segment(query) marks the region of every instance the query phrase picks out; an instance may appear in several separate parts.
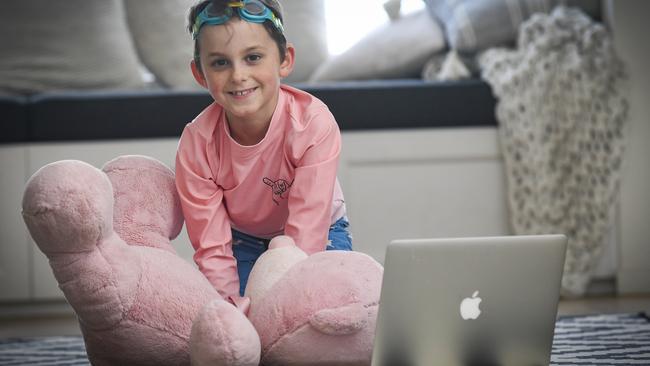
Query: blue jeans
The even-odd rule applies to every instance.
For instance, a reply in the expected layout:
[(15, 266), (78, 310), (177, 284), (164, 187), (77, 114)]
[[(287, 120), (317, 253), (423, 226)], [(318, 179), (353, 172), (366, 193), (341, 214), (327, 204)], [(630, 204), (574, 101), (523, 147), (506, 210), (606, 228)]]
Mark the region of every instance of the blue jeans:
[[(269, 239), (262, 239), (232, 229), (233, 245), (233, 252), (237, 262), (237, 266), (240, 282), (240, 295), (243, 297), (250, 272), (257, 259), (268, 249)], [(352, 251), (351, 237), (348, 230), (349, 223), (345, 217), (343, 217), (332, 224), (329, 230), (328, 238), (329, 242), (325, 250), (339, 250)]]

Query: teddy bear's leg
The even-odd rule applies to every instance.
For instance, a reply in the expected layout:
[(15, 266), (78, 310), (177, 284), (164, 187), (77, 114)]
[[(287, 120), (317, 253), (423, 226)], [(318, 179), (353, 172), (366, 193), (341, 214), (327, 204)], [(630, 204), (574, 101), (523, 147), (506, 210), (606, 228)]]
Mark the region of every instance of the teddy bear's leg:
[(338, 251), (325, 251), (316, 253), (293, 265), (262, 299), (251, 303), (249, 318), (258, 331), (262, 345), (262, 364), (267, 365), (304, 365), (308, 364), (331, 365), (370, 365), (383, 269), (374, 259), (360, 252)]
[(193, 323), (190, 339), (190, 355), (193, 366), (253, 366), (258, 365), (260, 361), (261, 345), (258, 333), (248, 319), (233, 305), (219, 298), (205, 305)]
[(114, 229), (127, 244), (160, 248), (175, 253), (174, 248), (170, 245), (170, 241), (178, 236), (182, 228), (183, 220), (179, 197), (176, 190), (173, 171), (160, 161), (150, 157), (138, 155), (128, 155), (118, 157), (106, 163), (102, 168), (112, 183), (115, 201), (114, 210)]
[[(112, 219), (113, 201), (111, 183), (101, 171), (84, 162), (68, 160), (47, 165), (35, 173), (27, 183), (23, 198), (23, 217), (31, 235), (40, 249), (48, 258), (54, 274), (64, 295), (79, 317), (80, 321), (90, 327), (101, 328), (109, 327), (122, 319), (123, 302), (115, 285), (117, 281), (110, 265), (105, 259), (106, 254), (128, 246), (113, 232)], [(134, 288), (138, 265), (133, 265), (134, 273), (125, 274), (119, 285), (128, 288)], [(138, 259), (125, 256), (123, 260), (127, 263)]]

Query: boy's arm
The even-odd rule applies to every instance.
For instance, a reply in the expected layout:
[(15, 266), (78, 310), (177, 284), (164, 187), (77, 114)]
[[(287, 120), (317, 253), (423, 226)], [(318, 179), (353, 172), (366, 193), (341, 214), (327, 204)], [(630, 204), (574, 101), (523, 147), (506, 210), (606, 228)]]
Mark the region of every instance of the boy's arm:
[(231, 243), (232, 239), (231, 230), (227, 213), (223, 204), (223, 190), (213, 181), (207, 159), (204, 152), (204, 144), (196, 141), (186, 129), (181, 138), (177, 152), (175, 169), (176, 185), (182, 208), (189, 238), (195, 250), (194, 259), (200, 270), (206, 277), (217, 291), (227, 300), (230, 296), (237, 297), (239, 293), (239, 280), (237, 272), (236, 260), (233, 255)]
[(298, 148), (302, 154), (296, 167), (294, 180), (289, 193), (288, 204), (289, 214), (285, 227), (285, 234), (293, 238), (298, 246), (308, 254), (325, 250), (332, 217), (332, 201), (335, 184), (341, 145), (341, 138), (339, 128), (330, 112), (317, 114), (315, 120), (311, 121), (309, 130), (312, 135), (309, 144), (302, 149)]

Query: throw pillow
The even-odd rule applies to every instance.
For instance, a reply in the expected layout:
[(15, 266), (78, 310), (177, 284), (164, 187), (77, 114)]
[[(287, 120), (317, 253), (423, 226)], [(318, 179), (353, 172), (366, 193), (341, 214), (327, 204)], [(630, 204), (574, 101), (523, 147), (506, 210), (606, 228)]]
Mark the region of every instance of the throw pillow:
[(40, 0), (22, 0), (18, 1), (0, 1), (0, 46), (2, 53), (0, 60), (0, 92), (8, 94), (32, 94), (47, 91), (70, 89), (128, 89), (145, 87), (140, 72), (140, 65), (129, 34), (121, 0), (70, 0), (62, 1)]
[(193, 0), (125, 0), (126, 15), (135, 46), (143, 63), (155, 77), (156, 81), (162, 85), (174, 89), (201, 89), (200, 85), (194, 80), (190, 70), (190, 63), (193, 57), (193, 41), (186, 28), (188, 9), (197, 2)]
[(326, 34), (326, 29), (324, 0), (281, 0), (283, 11), (285, 35), (288, 41), (294, 45), (296, 54), (295, 60), (294, 71), (283, 81), (288, 82), (293, 82), (306, 81), (318, 66), (327, 58), (328, 54)]
[(316, 70), (310, 79), (311, 82), (330, 80), (352, 80), (407, 77), (418, 77), (426, 61), (435, 53), (446, 48), (441, 27), (423, 10), (402, 17), (379, 28), (368, 35), (345, 52), (329, 59)]
[[(158, 82), (168, 87), (180, 89), (191, 89), (200, 88), (193, 78), (189, 69), (189, 64), (193, 56), (193, 42), (186, 30), (188, 9), (198, 1), (192, 0), (125, 0), (128, 22), (141, 59), (145, 65), (154, 75)], [(327, 57), (327, 48), (325, 34), (324, 0), (286, 0), (282, 2), (285, 33), (288, 41), (294, 44), (296, 51), (296, 62), (293, 73), (284, 81), (305, 81), (313, 71)]]
[(425, 0), (428, 9), (432, 16), (444, 24), (446, 37), (450, 47), (458, 51), (467, 53), (476, 52), (490, 47), (508, 44), (515, 41), (519, 25), (534, 13), (539, 12), (549, 13), (558, 0)]

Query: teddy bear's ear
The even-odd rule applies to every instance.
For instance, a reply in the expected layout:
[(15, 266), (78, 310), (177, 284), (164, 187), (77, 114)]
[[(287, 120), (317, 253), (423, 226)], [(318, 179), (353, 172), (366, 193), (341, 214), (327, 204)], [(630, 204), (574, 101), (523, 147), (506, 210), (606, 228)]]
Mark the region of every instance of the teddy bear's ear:
[(111, 181), (115, 198), (114, 219), (114, 227), (119, 236), (130, 245), (154, 247), (176, 253), (170, 242), (179, 234), (182, 228), (183, 220), (179, 197), (175, 187), (174, 172), (161, 162), (150, 157), (138, 155), (124, 155), (116, 158), (106, 163), (102, 169)]

